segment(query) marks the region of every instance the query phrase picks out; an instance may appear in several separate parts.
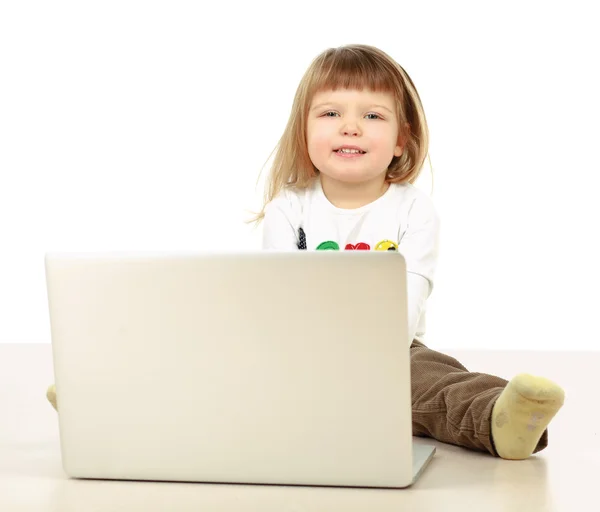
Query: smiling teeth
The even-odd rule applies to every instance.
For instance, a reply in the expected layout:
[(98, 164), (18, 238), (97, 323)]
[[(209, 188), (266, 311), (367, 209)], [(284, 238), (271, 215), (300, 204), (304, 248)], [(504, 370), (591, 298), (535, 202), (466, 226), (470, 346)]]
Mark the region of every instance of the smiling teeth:
[(362, 153), (362, 151), (353, 149), (339, 149), (338, 152), (341, 153)]

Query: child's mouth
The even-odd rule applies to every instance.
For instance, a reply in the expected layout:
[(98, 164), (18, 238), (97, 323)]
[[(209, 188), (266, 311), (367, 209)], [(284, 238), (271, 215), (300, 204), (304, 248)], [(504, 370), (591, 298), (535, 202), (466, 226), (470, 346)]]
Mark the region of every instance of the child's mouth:
[(333, 152), (337, 155), (343, 158), (356, 158), (361, 156), (365, 154), (367, 152), (360, 150), (354, 150), (340, 149), (338, 150), (334, 150)]

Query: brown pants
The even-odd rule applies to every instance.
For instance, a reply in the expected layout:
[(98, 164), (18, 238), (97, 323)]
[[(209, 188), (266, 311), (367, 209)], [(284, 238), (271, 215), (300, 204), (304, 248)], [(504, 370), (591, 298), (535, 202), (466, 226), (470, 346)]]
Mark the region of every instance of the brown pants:
[[(413, 435), (423, 437), (430, 437), (442, 442), (453, 444), (475, 450), (486, 451), (497, 457), (491, 434), (491, 418), (493, 406), (508, 381), (491, 375), (470, 372), (454, 358), (430, 349), (415, 339), (411, 346), (411, 363)], [(534, 453), (541, 451), (548, 445), (548, 433), (546, 429), (540, 439)]]

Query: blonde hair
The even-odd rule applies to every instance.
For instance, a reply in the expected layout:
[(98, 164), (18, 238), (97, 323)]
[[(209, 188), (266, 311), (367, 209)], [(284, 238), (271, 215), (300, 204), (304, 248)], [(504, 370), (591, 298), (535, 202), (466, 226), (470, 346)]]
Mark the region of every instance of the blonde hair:
[(404, 151), (400, 157), (393, 157), (386, 174), (386, 180), (391, 183), (413, 183), (418, 177), (428, 153), (429, 133), (425, 115), (419, 95), (410, 77), (400, 65), (382, 50), (368, 45), (353, 44), (325, 50), (313, 60), (301, 80), (295, 95), (290, 116), (282, 136), (269, 158), (276, 152), (265, 187), (263, 208), (253, 220), (259, 222), (264, 216), (265, 207), (286, 187), (306, 188), (318, 173), (308, 154), (306, 129), (308, 113), (313, 96), (319, 91), (339, 89), (370, 90), (376, 92), (387, 92), (392, 94), (396, 101), (400, 135), (404, 142)]

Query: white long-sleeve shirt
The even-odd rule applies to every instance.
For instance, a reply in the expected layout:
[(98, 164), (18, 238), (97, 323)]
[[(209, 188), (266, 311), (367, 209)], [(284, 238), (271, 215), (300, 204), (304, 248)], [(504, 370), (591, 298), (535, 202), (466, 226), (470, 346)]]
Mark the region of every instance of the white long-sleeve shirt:
[(289, 188), (285, 189), (266, 206), (263, 228), (263, 250), (398, 250), (405, 258), (407, 269), (409, 340), (423, 337), (425, 333), (426, 302), (432, 291), (438, 255), (440, 221), (431, 199), (423, 192), (411, 184), (391, 184), (383, 196), (371, 203), (359, 208), (349, 210), (336, 207), (325, 197), (318, 177), (309, 188), (300, 190)]

